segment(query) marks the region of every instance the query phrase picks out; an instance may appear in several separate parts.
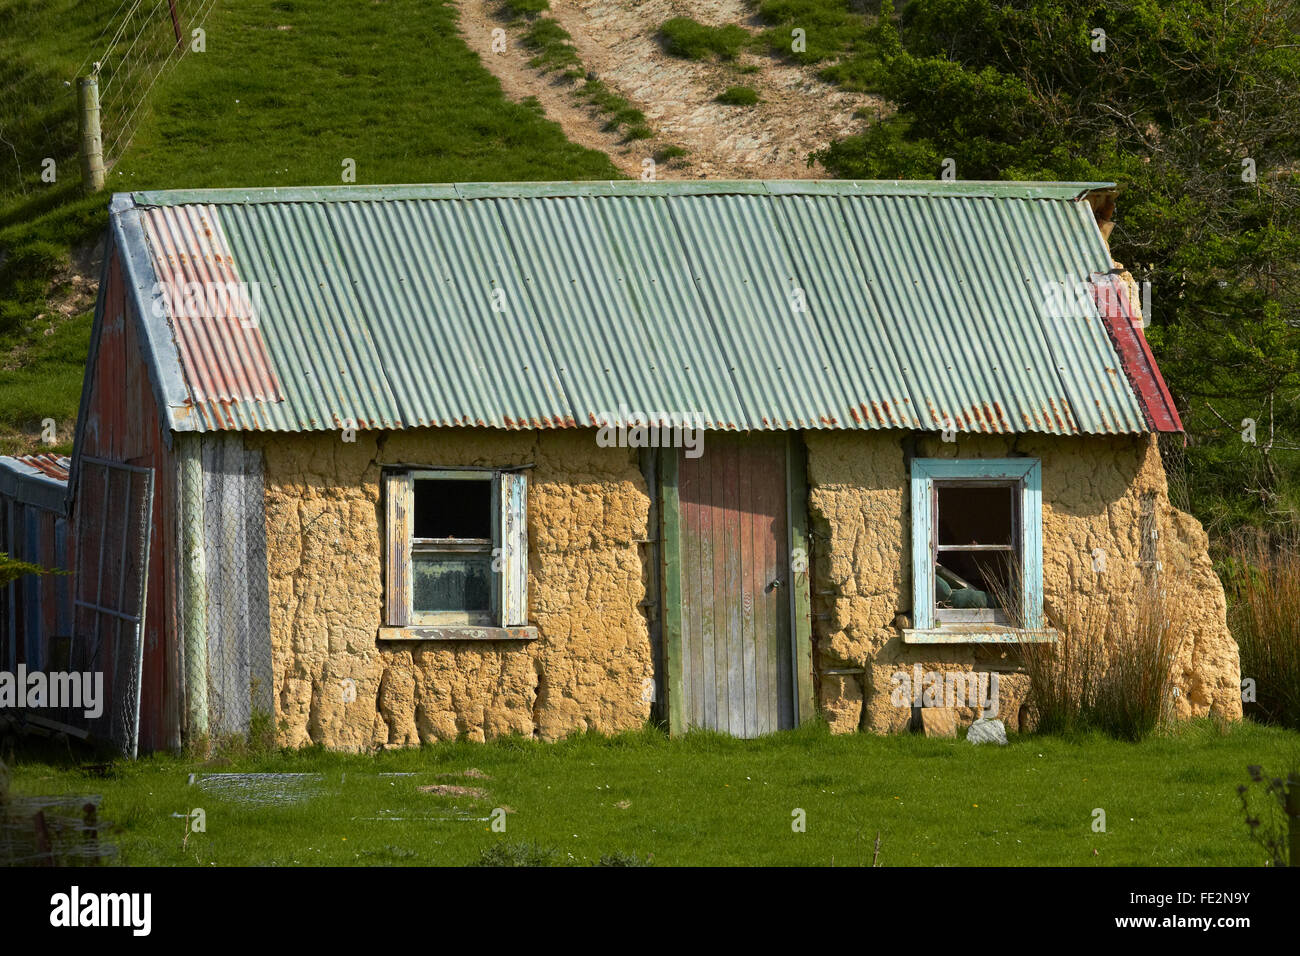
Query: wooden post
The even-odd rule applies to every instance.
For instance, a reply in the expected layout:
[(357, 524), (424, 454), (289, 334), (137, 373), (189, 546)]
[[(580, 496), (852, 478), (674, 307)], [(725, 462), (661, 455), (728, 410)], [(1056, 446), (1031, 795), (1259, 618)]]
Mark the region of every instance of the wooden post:
[(177, 50), (181, 50), (183, 46), (182, 34), (177, 12), (175, 0), (168, 0), (169, 9), (176, 39)]
[(105, 174), (100, 119), (100, 110), (97, 77), (93, 75), (78, 78), (79, 120), (81, 139), (80, 155), (83, 189), (88, 194), (102, 190), (105, 182)]
[(196, 434), (177, 440), (175, 451), (179, 467), (181, 537), (181, 640), (185, 665), (184, 696), (186, 707), (186, 743), (197, 743), (209, 733), (207, 634), (206, 562), (205, 558), (203, 468), (200, 436)]

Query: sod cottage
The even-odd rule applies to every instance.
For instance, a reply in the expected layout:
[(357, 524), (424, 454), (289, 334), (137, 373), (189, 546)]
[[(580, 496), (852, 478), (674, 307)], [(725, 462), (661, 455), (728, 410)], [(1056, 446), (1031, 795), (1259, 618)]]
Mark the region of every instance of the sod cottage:
[(1017, 658), (1021, 640), (1053, 641), (1052, 616), (1080, 595), (1100, 595), (1118, 613), (1154, 575), (1176, 589), (1189, 616), (1175, 665), (1178, 713), (1240, 716), (1239, 663), (1200, 525), (1170, 506), (1157, 440), (1182, 426), (1142, 334), (1142, 319), (1107, 246), (1116, 189), (1105, 183), (683, 182), (407, 186), (151, 192), (116, 195), (67, 496), (73, 530), (70, 634), (24, 639), (29, 658), (56, 639), (69, 642), (66, 658), (107, 670), (113, 698), (103, 729), (129, 748), (165, 748), (270, 718), (283, 744), (362, 749), (444, 739), (623, 731), (659, 717), (675, 732), (698, 726), (750, 737), (824, 716), (836, 731), (899, 731), (915, 721), (914, 707), (891, 694), (897, 674), (922, 669), (1000, 674), (1001, 717), (1015, 727), (1027, 683)]

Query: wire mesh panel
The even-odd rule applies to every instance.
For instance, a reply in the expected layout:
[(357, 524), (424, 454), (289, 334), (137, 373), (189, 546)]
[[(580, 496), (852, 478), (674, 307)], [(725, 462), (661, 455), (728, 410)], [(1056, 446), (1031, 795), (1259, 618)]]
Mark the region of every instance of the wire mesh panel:
[(247, 732), (256, 713), (270, 714), (273, 706), (266, 558), (263, 479), (260, 455), (245, 448), (238, 436), (204, 436), (202, 447), (203, 540), (206, 607), (207, 706), (210, 731), (218, 735)]
[(80, 461), (76, 514), (75, 625), (70, 657), (72, 670), (102, 682), (98, 713), (87, 707), (65, 711), (64, 720), (114, 742), (124, 754), (135, 756), (138, 748), (144, 617), (155, 477), (151, 469), (84, 456)]

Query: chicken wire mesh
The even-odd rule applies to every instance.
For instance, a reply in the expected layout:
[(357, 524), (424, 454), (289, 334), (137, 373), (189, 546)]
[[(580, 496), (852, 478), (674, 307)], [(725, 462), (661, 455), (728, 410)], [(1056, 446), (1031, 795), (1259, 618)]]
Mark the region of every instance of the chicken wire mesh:
[(248, 451), (238, 439), (218, 435), (203, 438), (201, 481), (182, 482), (182, 515), (202, 515), (201, 570), (203, 582), (203, 627), (191, 637), (187, 652), (198, 653), (206, 665), (206, 713), (208, 733), (217, 736), (246, 733), (255, 723), (255, 716), (272, 712), (272, 667), (269, 639), (263, 487), (259, 456)]

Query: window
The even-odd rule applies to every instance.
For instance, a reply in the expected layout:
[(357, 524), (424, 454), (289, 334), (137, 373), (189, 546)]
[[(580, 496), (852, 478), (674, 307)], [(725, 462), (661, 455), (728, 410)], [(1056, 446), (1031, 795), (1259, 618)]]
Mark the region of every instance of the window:
[(912, 642), (959, 640), (963, 631), (975, 639), (1015, 639), (1014, 629), (1042, 630), (1041, 468), (1037, 458), (1007, 459), (913, 459), (912, 466), (913, 572), (913, 629), (905, 638)]
[(485, 470), (386, 469), (384, 473), (387, 550), (385, 566), (386, 624), (390, 627), (518, 627), (526, 624), (526, 479), (523, 473)]
[(1019, 493), (1018, 483), (953, 479), (933, 482), (931, 546), (935, 572), (935, 619), (941, 622), (1009, 623), (1019, 618), (1019, 606), (1006, 607), (1017, 600), (1012, 593), (1020, 571), (1016, 523)]

